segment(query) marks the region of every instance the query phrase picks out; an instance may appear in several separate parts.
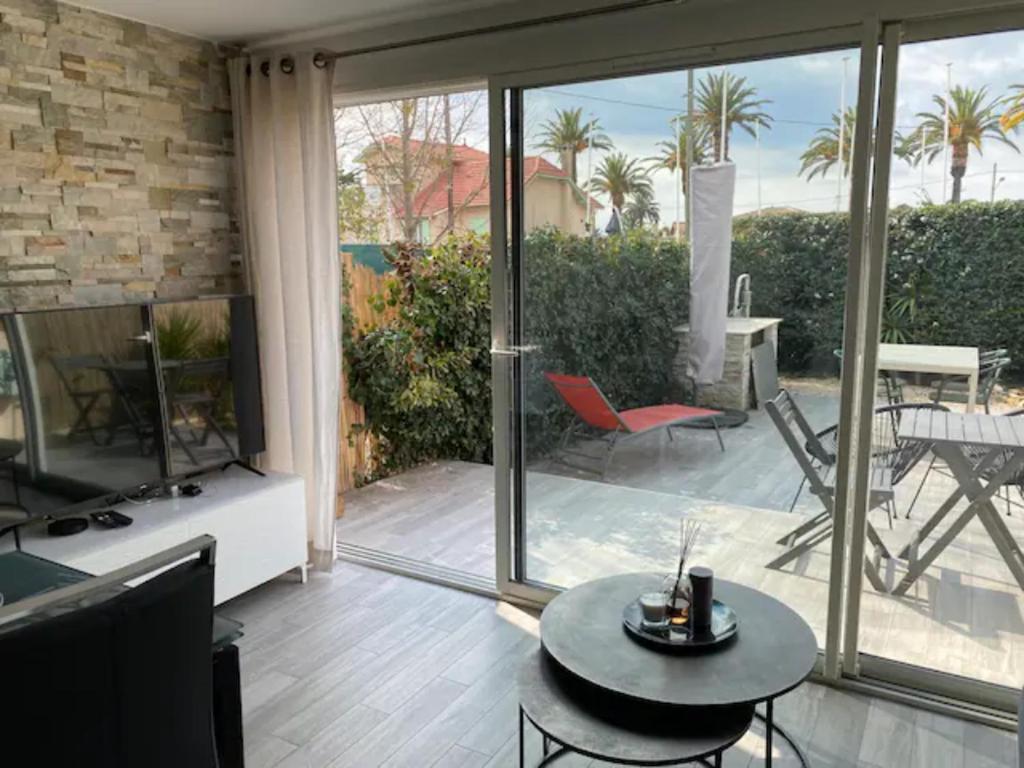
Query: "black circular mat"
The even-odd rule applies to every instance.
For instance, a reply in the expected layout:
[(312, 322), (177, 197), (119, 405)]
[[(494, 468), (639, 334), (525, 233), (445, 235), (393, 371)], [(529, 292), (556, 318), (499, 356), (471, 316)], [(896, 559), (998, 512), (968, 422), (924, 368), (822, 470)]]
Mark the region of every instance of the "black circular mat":
[[(745, 424), (749, 418), (748, 412), (738, 409), (716, 409), (722, 411), (722, 415), (715, 418), (719, 429), (735, 428)], [(687, 428), (700, 429), (713, 429), (715, 425), (710, 417), (703, 417), (705, 418), (696, 419), (679, 424), (678, 426)]]

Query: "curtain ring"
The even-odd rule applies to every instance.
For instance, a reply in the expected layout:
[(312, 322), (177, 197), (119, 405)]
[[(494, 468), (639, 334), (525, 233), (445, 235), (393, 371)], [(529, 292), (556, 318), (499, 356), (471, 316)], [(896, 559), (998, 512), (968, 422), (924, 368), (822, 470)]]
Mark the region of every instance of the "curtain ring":
[(313, 63), (316, 68), (323, 69), (327, 68), (328, 61), (327, 57), (321, 52), (317, 52), (313, 58)]
[(270, 66), (269, 61), (263, 61), (260, 65), (260, 69), (261, 73), (265, 76), (269, 76), (270, 70)]
[(280, 63), (281, 71), (285, 74), (292, 74), (295, 69), (295, 62), (293, 58), (289, 56), (285, 56), (287, 57), (282, 58)]

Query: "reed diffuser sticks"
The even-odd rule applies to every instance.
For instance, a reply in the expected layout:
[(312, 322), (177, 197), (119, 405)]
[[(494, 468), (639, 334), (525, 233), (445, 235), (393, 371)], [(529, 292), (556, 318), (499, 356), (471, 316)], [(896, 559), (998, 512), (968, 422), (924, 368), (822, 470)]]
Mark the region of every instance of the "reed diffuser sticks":
[(701, 522), (690, 520), (684, 517), (680, 522), (680, 534), (679, 557), (676, 579), (670, 599), (674, 602), (683, 574), (687, 559), (694, 548), (701, 530)]

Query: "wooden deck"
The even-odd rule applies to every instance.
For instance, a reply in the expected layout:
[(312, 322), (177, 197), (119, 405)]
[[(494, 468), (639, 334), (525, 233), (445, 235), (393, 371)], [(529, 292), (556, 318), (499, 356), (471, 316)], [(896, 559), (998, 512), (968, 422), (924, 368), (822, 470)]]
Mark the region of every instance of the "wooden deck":
[[(285, 576), (230, 602), (220, 610), (245, 623), (245, 635), (240, 641), (247, 768), (516, 768), (517, 697), (514, 678), (520, 659), (538, 645), (537, 616), (478, 596), (341, 562), (331, 575), (313, 574), (307, 586)], [(822, 768), (1004, 768), (1015, 763), (1016, 739), (1012, 734), (818, 685), (806, 684), (777, 701), (776, 718), (801, 743), (813, 765)], [(763, 765), (764, 733), (758, 724), (724, 757), (725, 768), (756, 768)], [(535, 732), (527, 731), (527, 765), (537, 765), (541, 741)], [(776, 738), (774, 764), (780, 768), (794, 768), (796, 761)], [(570, 755), (557, 763), (568, 768), (599, 768), (606, 765)], [(405, 619), (402, 625), (416, 631), (395, 631), (394, 617)]]
[[(820, 507), (816, 499), (805, 493), (793, 514), (787, 511), (800, 479), (799, 469), (762, 413), (754, 413), (748, 425), (725, 432), (726, 454), (719, 452), (712, 432), (682, 431), (671, 442), (664, 433), (626, 444), (605, 480), (550, 463), (527, 471), (527, 573), (531, 579), (564, 587), (611, 573), (642, 570), (671, 571), (681, 515), (704, 522), (694, 561), (713, 567), (718, 576), (761, 589), (787, 602), (802, 614), (824, 643), (829, 551), (825, 542), (781, 572), (764, 566), (783, 550), (775, 541)], [(1005, 685), (1024, 686), (1024, 597), (979, 522), (974, 520), (905, 596), (898, 598), (864, 589), (861, 647), (865, 653)], [(423, 467), (347, 494), (345, 517), (339, 521), (339, 540), (487, 577), (494, 576), (493, 468), (487, 466), (450, 462)], [(920, 524), (953, 490), (952, 480), (933, 472), (909, 520), (903, 518), (925, 469), (926, 461), (897, 487), (898, 518), (890, 530), (883, 512), (872, 512), (872, 520), (893, 553), (899, 551)], [(829, 398), (803, 393), (800, 402), (817, 428), (828, 425)], [(905, 574), (905, 562), (883, 562), (883, 575), (890, 588)], [(1006, 522), (1017, 539), (1024, 539), (1024, 508), (1014, 508)]]

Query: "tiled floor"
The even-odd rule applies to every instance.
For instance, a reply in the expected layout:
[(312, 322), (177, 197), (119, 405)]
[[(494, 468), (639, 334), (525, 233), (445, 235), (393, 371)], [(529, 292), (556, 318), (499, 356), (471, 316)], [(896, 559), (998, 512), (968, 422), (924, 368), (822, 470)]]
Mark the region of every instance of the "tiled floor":
[[(245, 637), (240, 641), (248, 768), (376, 767), (513, 767), (516, 739), (515, 671), (522, 656), (538, 644), (536, 616), (485, 598), (340, 562), (332, 575), (315, 574), (305, 587), (286, 576), (225, 605), (223, 613), (246, 622)], [(873, 768), (1003, 768), (1014, 765), (1016, 742), (1011, 734), (809, 683), (778, 701), (777, 718), (800, 740), (816, 768), (862, 766)], [(762, 765), (763, 740), (757, 728), (726, 755), (728, 768)], [(536, 734), (529, 734), (528, 765), (535, 765), (540, 748)], [(790, 768), (796, 763), (777, 745), (775, 765)], [(573, 757), (558, 762), (575, 768), (599, 764)]]

